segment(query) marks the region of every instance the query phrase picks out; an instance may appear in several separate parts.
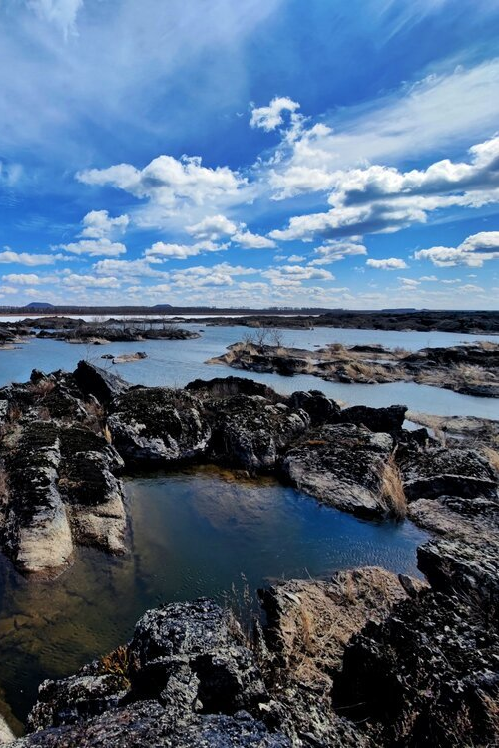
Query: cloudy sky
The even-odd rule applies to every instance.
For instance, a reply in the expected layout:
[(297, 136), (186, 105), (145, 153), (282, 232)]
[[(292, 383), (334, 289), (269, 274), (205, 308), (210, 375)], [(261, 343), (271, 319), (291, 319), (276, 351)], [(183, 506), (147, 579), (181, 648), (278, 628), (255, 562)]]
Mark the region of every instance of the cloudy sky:
[(362, 308), (407, 307), (499, 309), (499, 0), (193, 0), (0, 0), (0, 306), (39, 301), (55, 303), (299, 306)]

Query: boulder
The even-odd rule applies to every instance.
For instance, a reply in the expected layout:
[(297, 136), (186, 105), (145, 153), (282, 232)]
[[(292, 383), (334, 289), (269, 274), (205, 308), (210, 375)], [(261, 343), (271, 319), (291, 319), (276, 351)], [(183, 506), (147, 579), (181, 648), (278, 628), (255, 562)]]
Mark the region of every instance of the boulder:
[(340, 412), (338, 420), (343, 423), (350, 423), (365, 427), (371, 431), (393, 434), (398, 434), (402, 429), (407, 409), (404, 405), (395, 405), (384, 408), (376, 408), (360, 405), (346, 408)]
[(453, 448), (434, 446), (417, 448), (413, 446), (406, 449), (400, 449), (397, 453), (397, 462), (402, 475), (404, 490), (408, 499), (413, 500), (420, 498), (435, 498), (442, 495), (469, 497), (480, 495), (493, 497), (497, 495), (498, 482), (496, 474), (486, 458), (478, 450), (467, 448)]
[(393, 438), (388, 434), (370, 432), (365, 428), (349, 424), (325, 425), (310, 431), (297, 442), (285, 455), (281, 465), (282, 473), (291, 484), (330, 506), (362, 516), (378, 516), (387, 513), (387, 507), (382, 495), (382, 480), (385, 467), (390, 457), (393, 446)]
[(157, 387), (153, 388), (134, 387), (116, 398), (111, 405), (108, 423), (114, 444), (124, 459), (130, 462), (137, 462), (169, 464), (198, 458), (206, 452), (211, 436), (211, 427), (205, 415), (202, 402), (192, 394), (184, 390)]
[(299, 391), (293, 392), (289, 398), (289, 406), (295, 409), (303, 409), (309, 416), (312, 427), (326, 423), (335, 423), (341, 420), (340, 411), (340, 407), (335, 401), (328, 398), (321, 392), (316, 390), (312, 390), (307, 392)]
[(108, 404), (114, 398), (127, 391), (129, 387), (128, 383), (120, 377), (90, 363), (81, 359), (74, 373), (75, 380), (84, 395), (94, 395), (100, 403)]
[(260, 396), (237, 396), (214, 401), (206, 406), (211, 410), (213, 420), (213, 437), (211, 445), (211, 457), (216, 461), (253, 471), (266, 471), (275, 467), (281, 455), (290, 442), (306, 430), (310, 421), (309, 416), (302, 410), (292, 410), (282, 403), (273, 404)]
[(351, 639), (345, 650), (342, 671), (335, 678), (333, 697), (336, 707), (341, 714), (353, 720), (370, 739), (371, 745), (393, 748), (400, 746), (438, 746), (442, 748), (458, 748), (464, 745), (482, 746), (495, 745), (497, 737), (497, 705), (499, 701), (499, 678), (497, 671), (499, 652), (499, 636), (484, 610), (461, 599), (423, 590), (413, 599), (408, 599), (396, 604), (391, 615), (380, 623), (369, 622), (362, 631)]

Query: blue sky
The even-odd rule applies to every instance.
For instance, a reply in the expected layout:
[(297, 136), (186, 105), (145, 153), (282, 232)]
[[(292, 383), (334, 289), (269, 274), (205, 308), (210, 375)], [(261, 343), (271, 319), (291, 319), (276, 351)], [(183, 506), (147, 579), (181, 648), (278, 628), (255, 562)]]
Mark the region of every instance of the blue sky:
[(40, 301), (82, 304), (155, 304), (253, 306), (499, 308), (499, 0), (168, 0), (0, 0), (0, 306)]

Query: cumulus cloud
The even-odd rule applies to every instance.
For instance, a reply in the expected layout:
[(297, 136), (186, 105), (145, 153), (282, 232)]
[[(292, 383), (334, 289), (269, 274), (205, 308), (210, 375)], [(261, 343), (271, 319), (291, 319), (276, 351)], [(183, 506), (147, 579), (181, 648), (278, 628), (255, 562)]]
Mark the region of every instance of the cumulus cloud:
[(251, 111), (250, 126), (253, 128), (260, 128), (267, 132), (273, 131), (278, 127), (283, 124), (283, 112), (287, 112), (294, 113), (301, 105), (287, 97), (274, 97), (271, 101), (268, 106), (259, 107), (259, 108), (253, 106)]
[(64, 285), (70, 287), (71, 289), (86, 288), (119, 288), (121, 284), (119, 280), (115, 277), (96, 277), (91, 275), (79, 274), (70, 274), (65, 276), (62, 281)]
[(470, 267), (481, 267), (487, 261), (499, 259), (499, 231), (493, 231), (489, 232), (482, 232), (472, 235), (467, 238), (457, 247), (436, 246), (430, 248), (417, 251), (413, 254), (416, 260), (430, 260), (435, 266), (442, 267), (450, 267), (458, 265), (464, 265)]
[(334, 280), (335, 276), (329, 271), (308, 266), (294, 265), (284, 265), (276, 268), (271, 268), (262, 272), (261, 275), (269, 279), (272, 285), (281, 286), (300, 286), (302, 281), (315, 280)]
[(31, 286), (38, 285), (44, 282), (42, 278), (36, 274), (32, 273), (26, 274), (17, 274), (7, 274), (3, 276), (2, 280), (8, 283), (20, 285), (29, 285)]
[(75, 259), (74, 258), (60, 254), (40, 254), (21, 252), (21, 253), (10, 250), (7, 250), (0, 252), (0, 263), (5, 264), (18, 264), (28, 266), (51, 265), (60, 260), (69, 261)]
[(77, 255), (84, 255), (92, 257), (97, 256), (101, 256), (114, 257), (126, 253), (126, 249), (125, 245), (119, 242), (114, 242), (107, 238), (99, 239), (82, 239), (77, 242), (73, 242), (62, 245), (58, 245), (58, 248)]
[(96, 239), (105, 238), (115, 233), (123, 233), (127, 228), (130, 221), (129, 216), (125, 214), (112, 218), (109, 214), (107, 210), (93, 210), (86, 214), (82, 221), (84, 227), (81, 233), (81, 237)]
[(235, 223), (223, 215), (219, 214), (212, 216), (208, 216), (198, 223), (187, 227), (186, 231), (198, 239), (204, 239), (214, 241), (218, 240), (224, 237), (228, 238), (236, 244), (244, 248), (255, 249), (263, 249), (275, 247), (275, 242), (271, 239), (255, 234), (248, 230), (245, 223)]
[(404, 260), (399, 258), (388, 258), (384, 259), (369, 259), (366, 261), (366, 265), (373, 268), (384, 270), (391, 270), (404, 269), (408, 267), (408, 266)]
[(205, 252), (215, 252), (222, 251), (227, 249), (227, 245), (218, 245), (211, 241), (207, 240), (192, 245), (188, 245), (173, 243), (167, 243), (160, 241), (153, 244), (150, 248), (146, 249), (144, 254), (146, 259), (150, 261), (172, 258), (181, 259), (186, 259), (190, 257), (199, 255)]
[(447, 159), (431, 164), (426, 170), (414, 170), (403, 173), (392, 167), (378, 165), (331, 173), (329, 186), (332, 190), (327, 200), (333, 207), (330, 211), (292, 217), (285, 229), (271, 231), (270, 236), (275, 239), (308, 241), (316, 237), (352, 236), (356, 234), (393, 232), (412, 224), (425, 222), (430, 212), (454, 206), (467, 207), (479, 207), (489, 203), (499, 202), (499, 136), (469, 148), (470, 162), (453, 162)]
[(320, 256), (310, 262), (311, 265), (324, 265), (343, 260), (346, 256), (367, 255), (367, 248), (362, 244), (356, 242), (340, 241), (329, 241), (314, 250), (314, 253)]
[(183, 156), (179, 159), (163, 154), (149, 163), (144, 169), (140, 170), (129, 164), (120, 164), (104, 169), (92, 169), (77, 173), (76, 178), (84, 184), (98, 186), (111, 186), (125, 191), (141, 199), (148, 199), (165, 214), (170, 214), (187, 204), (198, 206), (217, 204), (218, 200), (232, 202), (246, 199), (239, 195), (247, 183), (247, 179), (228, 167), (203, 167), (201, 158)]
[(107, 276), (113, 275), (129, 279), (129, 278), (140, 277), (163, 278), (168, 277), (168, 273), (152, 268), (146, 259), (126, 260), (105, 259), (97, 262), (92, 266), (96, 274)]

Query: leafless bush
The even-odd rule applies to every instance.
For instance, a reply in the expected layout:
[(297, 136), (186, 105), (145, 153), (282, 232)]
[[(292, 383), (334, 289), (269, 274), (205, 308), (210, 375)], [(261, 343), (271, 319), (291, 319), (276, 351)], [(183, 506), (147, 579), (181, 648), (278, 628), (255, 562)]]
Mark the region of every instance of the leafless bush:
[(384, 466), (381, 478), (380, 499), (386, 508), (392, 515), (398, 519), (405, 518), (407, 511), (407, 501), (400, 472), (395, 462), (394, 456), (392, 454)]

